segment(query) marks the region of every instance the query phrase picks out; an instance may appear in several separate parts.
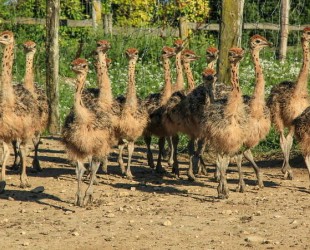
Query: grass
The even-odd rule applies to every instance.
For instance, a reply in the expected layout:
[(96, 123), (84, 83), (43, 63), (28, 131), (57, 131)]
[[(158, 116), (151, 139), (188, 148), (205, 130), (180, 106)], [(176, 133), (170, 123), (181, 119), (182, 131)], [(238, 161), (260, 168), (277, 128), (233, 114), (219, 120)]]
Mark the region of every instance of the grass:
[[(107, 55), (112, 59), (112, 64), (109, 71), (114, 95), (124, 94), (126, 90), (127, 74), (127, 60), (125, 59), (124, 52), (126, 48), (135, 47), (139, 49), (140, 53), (140, 58), (137, 65), (136, 76), (137, 91), (140, 97), (143, 98), (153, 92), (158, 92), (163, 85), (163, 72), (160, 57), (160, 52), (163, 45), (172, 45), (174, 38), (163, 39), (158, 37), (138, 35), (134, 36), (119, 36), (105, 37), (101, 34), (88, 33), (88, 36), (83, 38), (84, 44), (81, 57), (87, 58), (90, 63), (90, 69), (87, 86), (96, 86), (96, 77), (91, 52), (95, 49), (97, 40), (107, 38), (113, 46)], [(289, 48), (286, 62), (282, 64), (276, 60), (276, 54), (275, 49), (266, 49), (261, 53), (262, 63), (264, 70), (266, 85), (266, 98), (272, 87), (284, 80), (294, 80), (298, 75), (302, 60), (301, 49), (297, 46)], [(69, 67), (70, 63), (75, 57), (79, 44), (77, 39), (67, 40), (60, 38), (60, 83), (59, 87), (60, 101), (60, 118), (62, 123), (72, 105), (74, 89), (72, 85), (66, 83), (68, 78), (74, 78), (74, 74), (70, 71)], [(202, 80), (200, 74), (206, 65), (205, 58), (205, 50), (208, 46), (217, 44), (216, 40), (202, 33), (190, 39), (190, 48), (202, 57), (191, 65), (197, 84)], [(247, 53), (240, 66), (240, 80), (243, 92), (250, 95), (253, 91), (255, 81), (253, 64), (249, 53)], [(14, 66), (14, 76), (16, 81), (21, 81), (24, 73), (24, 56), (21, 44), (28, 39), (26, 34), (22, 33), (21, 35), (17, 35), (16, 58)], [(35, 66), (37, 82), (44, 84), (45, 80), (45, 50), (43, 36), (37, 41), (38, 49)], [(272, 128), (268, 136), (255, 150), (257, 152), (267, 152), (279, 148), (279, 142), (277, 133)], [(185, 136), (181, 136), (181, 151), (186, 147), (187, 140)], [(173, 71), (173, 77), (175, 77), (175, 71)]]

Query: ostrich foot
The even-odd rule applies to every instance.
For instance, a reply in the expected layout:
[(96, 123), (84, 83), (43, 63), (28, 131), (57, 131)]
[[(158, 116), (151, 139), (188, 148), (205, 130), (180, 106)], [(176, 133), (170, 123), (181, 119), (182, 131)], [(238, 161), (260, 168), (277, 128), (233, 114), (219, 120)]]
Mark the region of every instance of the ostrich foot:
[(214, 173), (214, 180), (218, 182), (220, 181), (220, 176), (218, 170), (216, 169)]
[(134, 179), (133, 178), (133, 175), (132, 175), (131, 171), (126, 171), (125, 173), (125, 177), (130, 180)]
[(86, 193), (84, 198), (83, 201), (83, 206), (91, 205), (93, 202), (93, 195), (91, 194)]
[(95, 178), (94, 176), (93, 185), (99, 185), (99, 182), (96, 176)]
[(208, 174), (208, 172), (206, 166), (202, 165), (203, 164), (200, 164), (197, 175), (202, 176), (202, 175), (207, 176)]
[(14, 162), (12, 166), (9, 168), (14, 171), (18, 171), (20, 167), (20, 163), (16, 163)]
[(222, 183), (219, 183), (219, 184), (217, 188), (218, 194), (218, 198), (221, 199), (227, 199), (229, 196), (229, 191), (227, 187), (227, 186)]
[(3, 179), (1, 182), (0, 180), (0, 194), (4, 192), (5, 190), (6, 183)]
[(31, 186), (28, 181), (28, 180), (24, 182), (21, 182), (20, 187), (20, 188), (24, 189), (25, 188), (30, 188)]
[(245, 189), (246, 186), (244, 181), (242, 181), (244, 180), (240, 181), (236, 189), (236, 192), (244, 193), (246, 188)]
[(261, 177), (259, 177), (257, 181), (258, 188), (260, 189), (264, 188), (264, 184)]
[(83, 199), (82, 195), (78, 194), (76, 194), (75, 199), (74, 205), (76, 206), (83, 207)]
[(187, 173), (188, 178), (188, 182), (189, 181), (193, 182), (196, 181), (196, 178), (194, 174), (192, 174), (194, 173), (190, 171)]
[(293, 174), (291, 169), (287, 169), (289, 170), (285, 171), (284, 175), (284, 179), (291, 180), (293, 180)]
[(126, 175), (126, 170), (124, 164), (122, 163), (123, 164), (119, 164), (121, 171), (122, 175)]
[(42, 172), (42, 167), (41, 169), (40, 163), (38, 159), (34, 158), (32, 163), (33, 169), (37, 171), (38, 172)]
[(108, 173), (107, 166), (107, 165), (106, 161), (105, 161), (101, 163), (101, 169), (105, 175), (106, 174)]
[(148, 166), (153, 169), (155, 169), (154, 161), (152, 156), (149, 152), (147, 155)]

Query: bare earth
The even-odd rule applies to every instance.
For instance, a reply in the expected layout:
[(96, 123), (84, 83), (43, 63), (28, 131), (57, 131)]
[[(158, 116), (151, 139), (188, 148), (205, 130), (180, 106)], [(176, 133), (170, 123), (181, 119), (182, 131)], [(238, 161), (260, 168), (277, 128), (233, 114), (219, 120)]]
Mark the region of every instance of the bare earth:
[[(115, 162), (115, 153), (110, 157), (109, 175), (104, 175), (99, 171), (98, 175), (99, 185), (95, 187), (95, 201), (91, 207), (81, 208), (73, 206), (74, 197), (76, 189), (75, 168), (68, 162), (62, 146), (58, 139), (44, 138), (40, 148), (41, 162), (44, 172), (36, 174), (29, 174), (32, 188), (21, 190), (19, 186), (19, 176), (16, 172), (8, 171), (8, 179), (5, 193), (0, 194), (0, 249), (250, 249), (310, 249), (310, 198), (308, 174), (301, 157), (295, 157), (292, 162), (295, 177), (294, 181), (284, 180), (280, 171), (281, 159), (266, 160), (258, 161), (264, 174), (265, 189), (259, 191), (255, 185), (255, 176), (250, 166), (246, 164), (244, 168), (247, 189), (246, 193), (234, 192), (237, 182), (237, 174), (235, 165), (230, 166), (228, 174), (229, 186), (231, 191), (229, 200), (217, 200), (216, 182), (213, 181), (213, 167), (210, 165), (210, 175), (198, 178), (197, 182), (188, 182), (186, 177), (187, 163), (186, 155), (181, 155), (181, 180), (166, 176), (162, 177), (155, 174), (146, 164), (144, 148), (140, 147), (136, 151), (133, 163), (134, 180), (129, 180), (120, 176), (120, 171)], [(39, 186), (44, 186), (44, 193), (32, 193), (32, 189)]]

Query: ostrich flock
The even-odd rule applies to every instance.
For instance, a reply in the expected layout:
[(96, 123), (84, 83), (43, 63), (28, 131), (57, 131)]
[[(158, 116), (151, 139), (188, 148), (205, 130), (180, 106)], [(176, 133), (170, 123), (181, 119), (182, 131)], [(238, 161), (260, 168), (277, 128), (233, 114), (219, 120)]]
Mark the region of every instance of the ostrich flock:
[[(71, 68), (76, 75), (74, 101), (73, 105), (65, 120), (62, 130), (62, 140), (70, 160), (76, 162), (77, 188), (74, 205), (85, 206), (93, 201), (93, 186), (96, 181), (97, 170), (102, 164), (102, 169), (107, 172), (108, 157), (113, 147), (118, 146), (119, 150), (118, 163), (124, 176), (132, 178), (131, 161), (136, 139), (143, 137), (147, 147), (147, 164), (159, 173), (167, 172), (161, 164), (166, 140), (170, 148), (168, 163), (172, 168), (172, 175), (179, 178), (178, 150), (179, 134), (186, 134), (189, 139), (188, 148), (189, 158), (188, 179), (193, 182), (198, 174), (206, 171), (202, 156), (206, 146), (214, 149), (216, 153), (216, 178), (219, 183), (217, 189), (219, 198), (228, 198), (229, 192), (226, 177), (226, 171), (232, 156), (236, 159), (239, 175), (238, 192), (245, 192), (242, 168), (242, 156), (252, 163), (260, 189), (264, 186), (262, 174), (253, 157), (251, 151), (260, 141), (265, 140), (272, 123), (280, 134), (280, 144), (284, 157), (282, 169), (285, 178), (292, 179), (293, 175), (289, 162), (289, 157), (294, 135), (299, 143), (310, 175), (310, 106), (308, 90), (310, 27), (305, 27), (302, 33), (301, 40), (303, 59), (299, 75), (295, 81), (284, 81), (273, 87), (269, 97), (265, 101), (265, 83), (263, 71), (260, 61), (260, 50), (272, 45), (263, 36), (255, 35), (250, 38), (249, 45), (255, 72), (255, 87), (251, 97), (243, 95), (239, 80), (239, 64), (245, 53), (242, 48), (232, 47), (228, 53), (231, 77), (229, 83), (221, 83), (216, 80), (216, 64), (218, 57), (218, 49), (211, 47), (206, 50), (207, 67), (203, 70), (201, 83), (196, 85), (189, 63), (199, 58), (193, 51), (185, 48), (184, 41), (176, 40), (172, 47), (164, 46), (161, 53), (164, 76), (164, 85), (160, 92), (151, 94), (144, 99), (137, 97), (135, 85), (135, 68), (138, 57), (138, 49), (129, 47), (125, 52), (128, 60), (128, 75), (127, 90), (125, 96), (113, 97), (108, 71), (110, 61), (106, 56), (111, 46), (107, 40), (98, 40), (96, 51), (97, 88), (85, 88), (88, 71), (88, 62), (82, 58), (75, 59), (71, 64)], [(34, 147), (34, 159), (32, 163), (33, 168), (38, 171), (42, 171), (38, 158), (38, 149), (41, 133), (45, 130), (48, 123), (49, 107), (45, 91), (35, 84), (33, 66), (36, 44), (32, 41), (27, 41), (23, 45), (26, 56), (26, 69), (23, 83), (13, 84), (12, 70), (14, 57), (14, 34), (10, 31), (5, 31), (0, 34), (0, 43), (4, 48), (2, 57), (0, 103), (0, 137), (3, 147), (1, 162), (2, 167), (0, 183), (0, 192), (5, 191), (6, 165), (10, 153), (9, 146), (13, 146), (15, 159), (12, 168), (17, 169), (21, 168), (20, 185), (23, 189), (30, 186), (26, 173), (27, 159), (27, 144), (32, 140)], [(152, 136), (158, 137), (158, 158), (155, 166), (151, 145)], [(87, 169), (85, 162), (89, 162), (88, 188), (82, 192), (83, 177)], [(171, 60), (175, 58), (176, 76), (175, 82), (171, 78)], [(128, 147), (128, 159), (126, 166), (123, 161), (123, 148)]]

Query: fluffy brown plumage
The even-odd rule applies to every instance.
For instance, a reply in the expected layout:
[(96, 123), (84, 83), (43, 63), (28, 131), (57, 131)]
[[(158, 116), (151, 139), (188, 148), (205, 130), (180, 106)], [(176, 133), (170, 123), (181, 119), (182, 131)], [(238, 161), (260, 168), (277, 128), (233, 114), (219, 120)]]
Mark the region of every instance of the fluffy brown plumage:
[(132, 175), (130, 167), (131, 163), (131, 159), (134, 149), (134, 143), (143, 133), (147, 125), (148, 121), (148, 114), (144, 104), (139, 102), (136, 92), (135, 81), (135, 66), (138, 59), (138, 50), (134, 48), (130, 48), (126, 50), (126, 55), (129, 61), (128, 72), (128, 82), (127, 87), (126, 98), (125, 102), (122, 106), (122, 108), (119, 120), (119, 126), (120, 138), (124, 140), (128, 141), (128, 160), (126, 169), (124, 174), (129, 178), (132, 178)]
[[(71, 63), (73, 71), (77, 74), (76, 89), (74, 100), (74, 106), (68, 116), (66, 117), (62, 132), (63, 141), (70, 159), (77, 161), (77, 170), (78, 188), (76, 196), (75, 204), (81, 206), (88, 204), (92, 199), (92, 187), (95, 176), (99, 166), (99, 161), (105, 159), (109, 153), (112, 146), (116, 145), (117, 141), (114, 128), (114, 123), (112, 115), (107, 112), (99, 105), (93, 109), (88, 108), (83, 104), (82, 93), (86, 80), (88, 69), (88, 65), (85, 59), (78, 58)], [(91, 172), (91, 176), (90, 183), (84, 197), (81, 190), (82, 177), (85, 170), (83, 163), (86, 157), (92, 157)]]
[[(303, 61), (298, 78), (297, 78), (296, 82), (289, 81), (285, 81), (273, 87), (272, 89), (267, 103), (270, 109), (272, 121), (280, 135), (280, 144), (284, 157), (282, 169), (285, 178), (292, 179), (293, 175), (289, 162), (289, 156), (291, 147), (293, 142), (294, 128), (292, 125), (293, 120), (301, 114), (309, 105), (309, 97), (307, 87), (308, 83), (308, 79), (310, 59), (309, 47), (310, 35), (310, 27), (306, 27), (303, 31), (301, 41), (303, 52)], [(288, 128), (289, 132), (286, 137), (284, 128)]]
[(233, 88), (226, 101), (216, 101), (210, 105), (202, 115), (201, 120), (201, 124), (202, 130), (201, 137), (207, 139), (219, 155), (219, 162), (220, 180), (218, 188), (218, 194), (220, 198), (228, 198), (228, 191), (226, 177), (226, 170), (229, 163), (229, 156), (236, 154), (242, 148), (246, 134), (245, 132), (247, 120), (247, 115), (245, 111), (245, 107), (243, 102), (242, 93), (239, 84), (239, 78), (238, 74), (239, 66), (239, 61), (244, 57), (244, 51), (240, 48), (233, 48), (229, 50), (229, 55), (228, 55), (231, 67), (231, 83)]
[(8, 30), (0, 34), (0, 41), (1, 45), (4, 45), (4, 49), (2, 61), (1, 85), (0, 108), (0, 138), (3, 142), (3, 149), (4, 149), (2, 165), (2, 172), (1, 179), (5, 181), (5, 172), (6, 164), (9, 154), (8, 142), (15, 141), (20, 142), (21, 167), (22, 165), (21, 178), (21, 187), (30, 186), (26, 172), (27, 158), (27, 143), (34, 137), (36, 130), (40, 125), (38, 106), (36, 100), (30, 92), (21, 85), (12, 85), (12, 70), (14, 55), (14, 34)]

